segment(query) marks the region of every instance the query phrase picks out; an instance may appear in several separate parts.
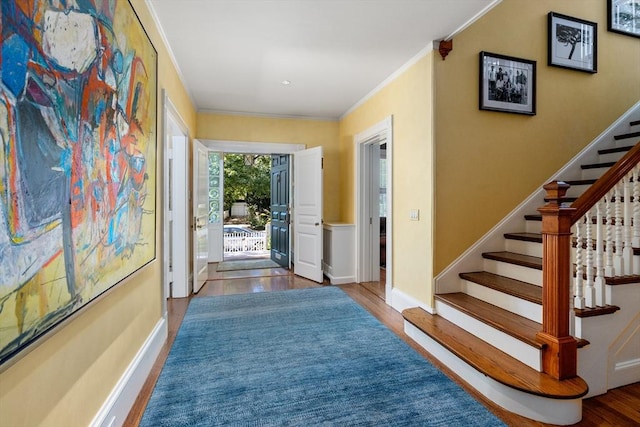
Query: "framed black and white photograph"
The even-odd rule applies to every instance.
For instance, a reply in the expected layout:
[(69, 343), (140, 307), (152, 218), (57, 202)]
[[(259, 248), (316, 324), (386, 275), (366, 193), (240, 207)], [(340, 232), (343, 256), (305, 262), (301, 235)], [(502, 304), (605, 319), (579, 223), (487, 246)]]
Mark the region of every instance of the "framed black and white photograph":
[(608, 0), (608, 30), (614, 32), (640, 38), (640, 0)]
[(597, 23), (592, 22), (560, 14), (551, 11), (548, 15), (548, 65), (571, 69), (592, 73), (597, 73)]
[(482, 51), (480, 55), (479, 109), (486, 110), (531, 115), (536, 115), (536, 61), (518, 58)]

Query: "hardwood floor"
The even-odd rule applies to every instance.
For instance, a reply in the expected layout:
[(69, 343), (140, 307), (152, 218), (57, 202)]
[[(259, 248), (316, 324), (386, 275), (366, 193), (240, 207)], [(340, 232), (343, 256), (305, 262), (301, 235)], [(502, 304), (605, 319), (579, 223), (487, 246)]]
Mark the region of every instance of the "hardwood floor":
[[(124, 426), (138, 426), (145, 408), (185, 313), (190, 299), (205, 296), (260, 292), (326, 286), (328, 282), (320, 284), (295, 276), (285, 269), (270, 269), (216, 272), (215, 265), (210, 266), (209, 280), (197, 295), (187, 298), (168, 300), (169, 322), (169, 337), (125, 422)], [(402, 315), (384, 303), (384, 286), (373, 282), (362, 285), (350, 284), (340, 286), (347, 294), (433, 364), (510, 426), (549, 426), (513, 414), (502, 409), (476, 392), (459, 379), (454, 373), (444, 366), (404, 333), (404, 320)], [(613, 390), (604, 395), (584, 400), (583, 408), (583, 420), (575, 425), (579, 427), (614, 426), (640, 426), (640, 382)]]

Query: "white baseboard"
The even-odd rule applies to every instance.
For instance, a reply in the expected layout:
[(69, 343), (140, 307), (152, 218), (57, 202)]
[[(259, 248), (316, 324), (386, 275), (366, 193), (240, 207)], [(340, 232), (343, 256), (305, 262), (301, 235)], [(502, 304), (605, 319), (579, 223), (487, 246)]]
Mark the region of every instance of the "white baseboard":
[(153, 366), (168, 336), (168, 329), (166, 320), (162, 318), (158, 322), (139, 350), (122, 376), (90, 424), (91, 427), (109, 427), (122, 426)]
[(435, 313), (434, 307), (430, 307), (426, 304), (405, 293), (394, 287), (391, 292), (391, 301), (390, 305), (397, 311), (401, 313), (404, 309), (419, 307), (431, 314)]
[(327, 273), (324, 274), (329, 278), (331, 284), (334, 285), (338, 285), (351, 283), (355, 283), (356, 281), (355, 276), (334, 276)]

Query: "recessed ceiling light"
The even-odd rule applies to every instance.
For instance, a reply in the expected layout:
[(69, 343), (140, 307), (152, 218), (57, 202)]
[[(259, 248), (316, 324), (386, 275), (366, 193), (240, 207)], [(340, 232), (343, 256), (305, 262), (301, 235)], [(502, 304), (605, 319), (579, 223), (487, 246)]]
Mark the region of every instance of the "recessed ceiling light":
[(281, 83), (286, 86), (291, 84), (291, 81), (287, 80), (283, 80)]

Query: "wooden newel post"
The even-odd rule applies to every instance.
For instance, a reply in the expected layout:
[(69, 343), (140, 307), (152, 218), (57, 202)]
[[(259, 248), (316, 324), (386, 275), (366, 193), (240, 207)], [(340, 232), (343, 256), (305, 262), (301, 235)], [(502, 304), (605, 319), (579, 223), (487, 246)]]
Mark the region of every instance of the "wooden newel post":
[(543, 308), (542, 331), (537, 334), (537, 338), (546, 345), (542, 354), (542, 363), (543, 371), (557, 379), (565, 379), (575, 377), (577, 373), (577, 342), (570, 334), (569, 329), (570, 313), (572, 264), (570, 256), (572, 215), (576, 209), (562, 206), (561, 202), (570, 186), (563, 182), (554, 181), (544, 186), (548, 202), (545, 206), (538, 209), (542, 216), (543, 260)]

